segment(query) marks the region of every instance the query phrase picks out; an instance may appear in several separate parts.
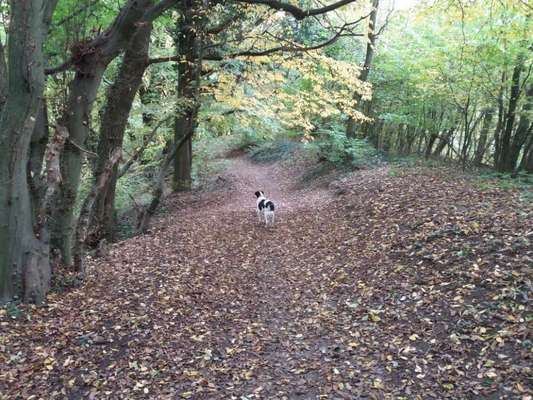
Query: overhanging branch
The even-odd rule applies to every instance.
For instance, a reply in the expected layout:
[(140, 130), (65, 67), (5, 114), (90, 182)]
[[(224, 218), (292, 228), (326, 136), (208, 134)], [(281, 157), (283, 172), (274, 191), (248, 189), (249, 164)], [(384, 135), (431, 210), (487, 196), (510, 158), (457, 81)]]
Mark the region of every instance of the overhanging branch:
[(332, 4), (318, 8), (306, 10), (300, 8), (294, 5), (287, 3), (275, 0), (233, 0), (234, 2), (250, 4), (254, 4), (265, 5), (271, 8), (278, 10), (284, 11), (291, 14), (295, 19), (300, 20), (305, 19), (306, 17), (323, 14), (327, 13), (343, 6), (358, 1), (356, 0), (341, 0)]
[[(289, 52), (304, 52), (316, 50), (330, 45), (336, 42), (339, 38), (349, 36), (364, 36), (361, 34), (351, 33), (350, 29), (356, 24), (369, 16), (365, 15), (357, 20), (343, 25), (333, 36), (321, 43), (311, 46), (303, 46), (293, 43), (289, 45), (272, 47), (264, 50), (252, 50), (252, 49), (231, 53), (226, 55), (214, 53), (209, 53), (204, 55), (204, 60), (215, 61), (222, 61), (228, 59), (239, 57), (253, 57), (266, 56), (274, 53)], [(173, 61), (175, 62), (179, 60), (179, 56), (174, 55), (165, 57), (153, 58), (148, 61), (149, 65)]]

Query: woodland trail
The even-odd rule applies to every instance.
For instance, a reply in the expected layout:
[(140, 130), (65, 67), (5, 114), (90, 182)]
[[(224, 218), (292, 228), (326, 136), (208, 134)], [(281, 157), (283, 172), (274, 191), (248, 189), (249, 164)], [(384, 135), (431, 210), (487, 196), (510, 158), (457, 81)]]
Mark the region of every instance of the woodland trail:
[[(412, 171), (396, 177), (383, 168), (355, 173), (338, 184), (344, 188), (338, 192), (316, 186), (296, 189), (296, 171), (280, 164), (258, 165), (237, 157), (219, 180), (221, 190), (200, 195), (181, 195), (170, 198), (150, 233), (114, 245), (108, 255), (92, 262), (87, 283), (65, 294), (52, 294), (47, 308), (26, 308), (31, 320), (10, 321), (6, 314), (0, 316), (0, 360), (8, 366), (0, 371), (0, 398), (26, 398), (159, 399), (312, 399), (417, 398), (483, 399), (527, 398), (530, 357), (526, 314), (531, 310), (527, 295), (533, 251), (531, 246), (533, 213), (516, 192), (479, 191), (468, 181), (436, 171)], [(256, 220), (254, 191), (261, 189), (278, 204), (277, 224), (267, 229)]]

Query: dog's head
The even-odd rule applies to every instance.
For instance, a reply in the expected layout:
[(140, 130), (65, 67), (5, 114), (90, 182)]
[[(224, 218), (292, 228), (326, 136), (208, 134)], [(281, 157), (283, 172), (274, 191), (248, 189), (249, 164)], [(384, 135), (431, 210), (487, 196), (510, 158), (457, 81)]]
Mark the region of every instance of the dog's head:
[(258, 198), (262, 196), (264, 196), (264, 192), (262, 191), (256, 191), (255, 194), (257, 198)]

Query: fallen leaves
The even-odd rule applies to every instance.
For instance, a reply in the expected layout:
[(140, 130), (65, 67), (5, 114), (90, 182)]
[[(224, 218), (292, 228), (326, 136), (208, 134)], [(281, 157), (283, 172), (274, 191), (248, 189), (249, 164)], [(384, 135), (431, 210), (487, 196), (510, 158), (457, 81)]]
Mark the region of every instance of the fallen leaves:
[[(239, 159), (231, 171), (233, 191), (219, 191), (196, 199), (194, 194), (169, 199), (169, 209), (179, 202), (172, 214), (163, 215), (150, 234), (113, 245), (107, 257), (90, 262), (89, 277), (83, 286), (67, 293), (51, 295), (47, 307), (19, 306), (18, 312), (0, 308), (0, 398), (144, 398), (171, 399), (396, 398), (400, 399), (515, 398), (526, 399), (531, 396), (531, 324), (532, 208), (511, 191), (480, 191), (466, 178), (446, 171), (414, 169), (393, 177), (384, 169), (363, 171), (344, 178), (342, 197), (315, 187), (293, 190), (294, 169), (271, 166), (253, 166)], [(259, 185), (281, 206), (277, 225), (271, 230), (254, 223), (252, 194)]]

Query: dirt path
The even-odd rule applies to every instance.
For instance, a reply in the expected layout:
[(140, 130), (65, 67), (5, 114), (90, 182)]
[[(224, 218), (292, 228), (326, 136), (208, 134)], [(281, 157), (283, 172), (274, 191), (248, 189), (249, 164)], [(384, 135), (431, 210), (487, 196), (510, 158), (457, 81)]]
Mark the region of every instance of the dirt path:
[[(296, 191), (293, 169), (276, 165), (257, 165), (238, 157), (220, 180), (222, 189), (192, 200), (195, 195), (170, 198), (152, 233), (115, 244), (108, 255), (92, 262), (88, 280), (78, 289), (50, 296), (48, 308), (21, 307), (16, 317), (2, 309), (0, 318), (0, 376), (0, 398), (93, 399), (398, 399), (465, 399), (528, 398), (529, 351), (527, 346), (529, 298), (520, 296), (530, 279), (532, 210), (521, 202), (517, 193), (494, 190), (483, 193), (463, 179), (438, 172), (415, 170), (397, 177), (382, 169), (363, 171), (345, 181), (346, 194), (336, 198), (331, 191), (309, 187)], [(256, 221), (253, 193), (260, 188), (278, 204), (277, 225), (267, 229)]]
[(225, 179), (232, 183), (231, 191), (224, 209), (239, 212), (244, 212), (255, 206), (254, 191), (263, 190), (269, 198), (273, 199), (278, 207), (281, 215), (295, 211), (313, 207), (320, 208), (332, 200), (331, 193), (325, 189), (320, 189), (314, 186), (310, 188), (295, 190), (296, 178), (290, 170), (277, 164), (256, 164), (244, 157), (233, 158), (231, 165), (225, 173)]

